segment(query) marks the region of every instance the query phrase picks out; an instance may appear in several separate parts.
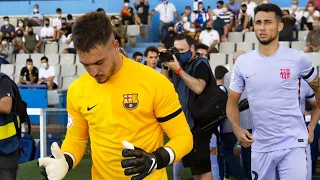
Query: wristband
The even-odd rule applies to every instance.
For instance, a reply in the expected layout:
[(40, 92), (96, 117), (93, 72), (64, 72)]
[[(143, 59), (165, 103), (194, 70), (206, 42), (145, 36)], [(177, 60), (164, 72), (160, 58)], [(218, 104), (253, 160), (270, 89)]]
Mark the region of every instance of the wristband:
[(176, 75), (180, 75), (179, 74), (182, 70), (181, 66), (180, 68), (179, 68), (175, 71)]

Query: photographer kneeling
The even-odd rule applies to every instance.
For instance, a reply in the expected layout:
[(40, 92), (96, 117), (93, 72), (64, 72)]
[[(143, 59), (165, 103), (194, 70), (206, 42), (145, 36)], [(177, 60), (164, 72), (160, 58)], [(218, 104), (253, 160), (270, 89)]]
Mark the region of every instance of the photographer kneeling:
[(190, 167), (192, 174), (196, 180), (213, 180), (211, 172), (210, 151), (209, 147), (210, 139), (212, 134), (202, 132), (198, 123), (193, 119), (189, 108), (191, 103), (199, 97), (211, 83), (215, 83), (215, 81), (211, 69), (207, 60), (200, 56), (196, 55), (194, 41), (189, 35), (180, 34), (176, 36), (174, 43), (174, 48), (169, 49), (165, 52), (161, 52), (159, 57), (163, 64), (162, 73), (171, 80), (174, 85), (177, 92), (189, 125), (193, 134), (194, 146), (192, 151), (182, 159), (184, 167)]

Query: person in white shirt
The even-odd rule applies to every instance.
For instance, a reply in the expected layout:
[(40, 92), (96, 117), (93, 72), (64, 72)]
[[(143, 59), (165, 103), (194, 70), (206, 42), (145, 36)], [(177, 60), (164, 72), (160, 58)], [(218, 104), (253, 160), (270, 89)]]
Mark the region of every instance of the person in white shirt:
[(219, 14), (222, 14), (223, 12), (223, 8), (222, 10), (224, 3), (224, 2), (220, 0), (221, 1), (217, 1), (217, 8), (213, 10), (214, 13), (219, 16)]
[(39, 5), (35, 4), (33, 8), (33, 12), (31, 16), (30, 15), (29, 20), (30, 18), (28, 26), (30, 25), (35, 26), (41, 26), (43, 22), (43, 16), (44, 15), (40, 14), (39, 9)]
[(39, 69), (39, 73), (38, 84), (46, 84), (48, 86), (48, 90), (57, 89), (58, 87), (58, 81), (55, 72), (55, 67), (51, 65), (48, 64), (48, 58), (45, 56), (44, 55), (41, 59), (41, 65)]
[(157, 47), (153, 46), (148, 46), (150, 47), (147, 47), (144, 53), (146, 64), (148, 66), (158, 71), (159, 72), (161, 72), (161, 69), (157, 67), (157, 63), (159, 59), (159, 52)]
[(51, 41), (53, 39), (54, 33), (54, 28), (50, 26), (50, 20), (47, 18), (45, 18), (44, 23), (44, 27), (41, 29), (40, 36), (42, 39), (44, 44), (48, 43), (47, 42), (47, 41)]
[(207, 24), (206, 30), (204, 30), (200, 33), (199, 42), (200, 43), (207, 45), (209, 48), (209, 53), (217, 53), (218, 51), (218, 44), (220, 40), (220, 38), (219, 33), (215, 30), (213, 28), (213, 23), (211, 19)]
[(319, 19), (320, 14), (318, 10), (315, 9), (314, 3), (315, 2), (312, 1), (308, 2), (308, 7), (306, 11), (305, 11), (302, 19), (301, 20), (301, 24), (303, 25), (303, 29), (306, 30), (311, 30), (313, 29), (312, 24), (314, 21), (315, 20)]
[(254, 10), (256, 6), (257, 8), (257, 4), (251, 0), (246, 0), (246, 2), (245, 2), (247, 5), (247, 12), (250, 17), (254, 17)]
[(175, 31), (179, 34), (187, 32), (190, 30), (190, 21), (189, 23), (188, 18), (186, 14), (184, 13), (182, 13), (180, 17), (181, 20), (177, 23), (175, 25)]
[(302, 27), (301, 26), (301, 20), (304, 15), (304, 10), (299, 8), (298, 3), (298, 1), (297, 0), (293, 0), (292, 3), (292, 5), (290, 9), (289, 8), (290, 15), (294, 17), (296, 20), (295, 26), (294, 29), (296, 32), (296, 37), (298, 37), (298, 31), (299, 31), (304, 28)]
[(166, 34), (168, 26), (170, 23), (174, 23), (174, 16), (178, 21), (178, 16), (176, 8), (173, 4), (168, 1), (170, 0), (162, 0), (162, 3), (156, 6), (156, 7), (151, 13), (152, 16), (155, 12), (159, 12), (160, 16), (160, 20), (158, 28), (159, 32), (159, 36), (160, 42), (165, 36), (165, 32)]
[(68, 48), (67, 48), (63, 50), (62, 49), (62, 54), (77, 54), (77, 53), (74, 47), (74, 43), (73, 41), (72, 34), (69, 34), (66, 41), (66, 44), (69, 44)]

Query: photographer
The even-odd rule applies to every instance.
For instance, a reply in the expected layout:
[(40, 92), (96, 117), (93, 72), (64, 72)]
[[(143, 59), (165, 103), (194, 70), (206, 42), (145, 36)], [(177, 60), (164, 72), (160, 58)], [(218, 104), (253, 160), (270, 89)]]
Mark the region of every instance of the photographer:
[[(189, 108), (190, 103), (199, 97), (199, 95), (212, 83), (216, 83), (212, 80), (213, 76), (207, 60), (201, 57), (196, 55), (194, 41), (189, 35), (180, 34), (176, 36), (174, 43), (174, 48), (168, 50), (164, 53), (160, 53), (160, 59), (163, 63), (162, 74), (171, 79), (179, 96), (179, 99), (182, 105), (182, 108), (186, 116), (189, 125), (192, 130), (194, 143), (193, 150), (182, 159), (184, 167), (190, 167), (192, 174), (196, 180), (200, 180), (205, 179), (205, 180), (212, 179), (209, 144), (210, 142), (211, 134), (205, 133), (200, 130), (200, 126), (193, 119)], [(174, 54), (170, 60), (170, 54)], [(193, 99), (189, 97), (195, 97)]]

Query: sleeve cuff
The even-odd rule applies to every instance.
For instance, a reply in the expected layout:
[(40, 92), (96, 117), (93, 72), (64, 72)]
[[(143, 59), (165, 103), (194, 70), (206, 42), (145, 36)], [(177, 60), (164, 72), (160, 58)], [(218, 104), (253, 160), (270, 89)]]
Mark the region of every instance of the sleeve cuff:
[(69, 166), (68, 172), (69, 171), (73, 168), (74, 163), (75, 165), (75, 160), (74, 156), (70, 153), (69, 152), (65, 152), (63, 153), (67, 162)]
[(172, 149), (168, 147), (163, 148), (168, 152), (170, 159), (168, 165), (169, 163), (169, 165), (173, 163), (175, 159), (175, 155)]

